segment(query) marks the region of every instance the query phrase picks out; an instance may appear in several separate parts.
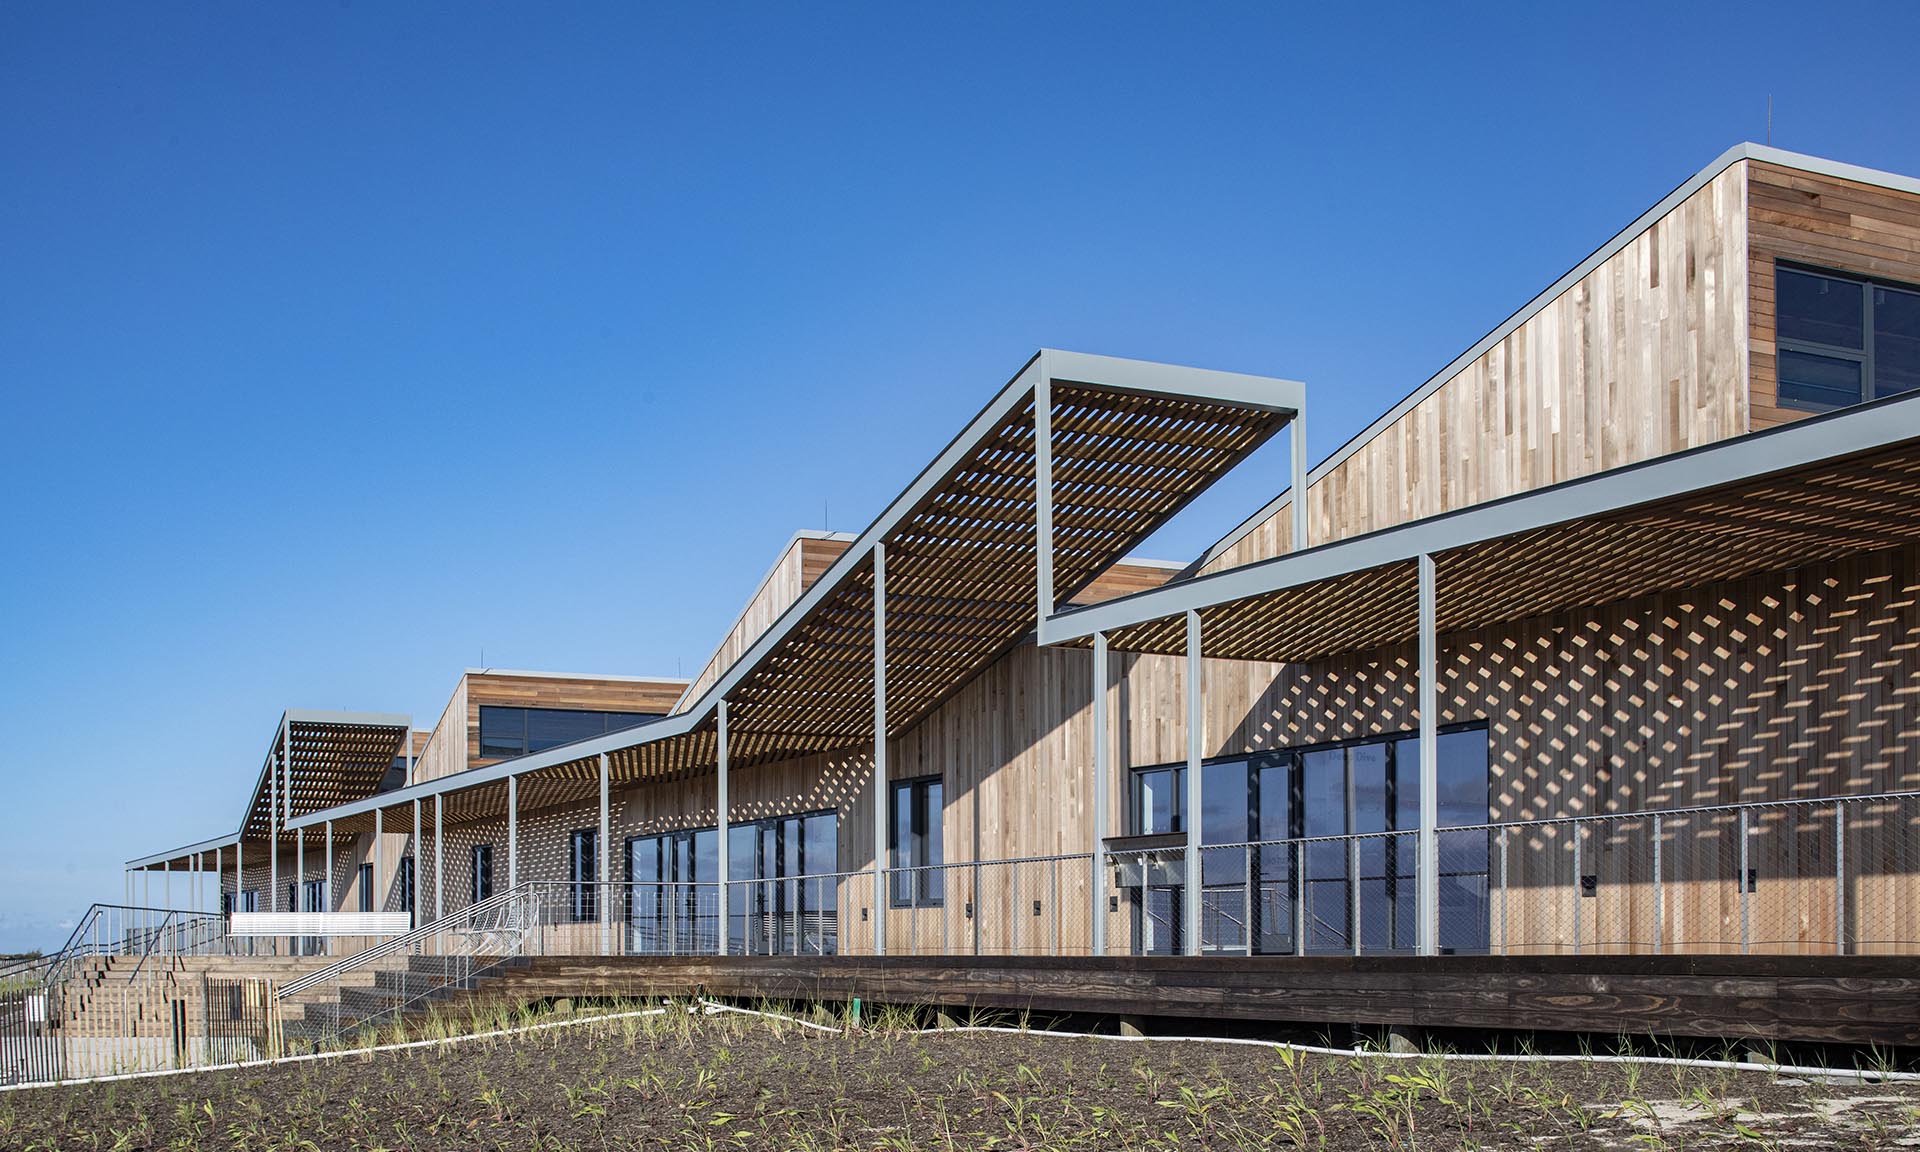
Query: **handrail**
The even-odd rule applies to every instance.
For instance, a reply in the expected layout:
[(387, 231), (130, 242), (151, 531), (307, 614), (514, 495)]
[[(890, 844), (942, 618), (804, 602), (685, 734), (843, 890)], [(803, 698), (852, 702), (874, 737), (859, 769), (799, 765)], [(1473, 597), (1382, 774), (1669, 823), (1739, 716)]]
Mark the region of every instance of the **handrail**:
[(431, 936), (448, 931), (459, 931), (458, 924), (503, 906), (515, 899), (527, 896), (540, 881), (524, 881), (507, 891), (466, 907), (452, 916), (430, 922), (403, 935), (397, 936), (278, 987), (275, 1000), (283, 1000), (362, 965), (393, 954)]
[(174, 911), (168, 911), (158, 928), (150, 933), (146, 947), (143, 951), (139, 960), (129, 978), (129, 982), (137, 978), (147, 959), (151, 954), (154, 946), (163, 935), (175, 915)]

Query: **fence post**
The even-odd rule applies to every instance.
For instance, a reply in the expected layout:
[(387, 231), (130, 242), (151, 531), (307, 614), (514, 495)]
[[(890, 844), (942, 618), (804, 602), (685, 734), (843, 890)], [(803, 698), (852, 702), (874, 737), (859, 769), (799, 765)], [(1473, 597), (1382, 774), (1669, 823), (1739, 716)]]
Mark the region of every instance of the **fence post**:
[(1351, 935), (1351, 952), (1356, 957), (1362, 955), (1363, 939), (1362, 887), (1360, 863), (1361, 857), (1361, 841), (1354, 837), (1348, 844), (1348, 867), (1350, 879), (1351, 905), (1351, 921), (1349, 928)]
[(1836, 801), (1834, 818), (1836, 842), (1835, 847), (1835, 913), (1836, 917), (1835, 934), (1836, 954), (1845, 955), (1847, 951), (1846, 942), (1846, 875), (1845, 842), (1846, 827), (1844, 803)]
[(1057, 956), (1060, 949), (1059, 914), (1059, 860), (1056, 855), (1049, 863), (1051, 893), (1049, 899), (1051, 916), (1050, 921), (1050, 930), (1051, 934), (1050, 947), (1051, 954)]
[(1245, 944), (1245, 954), (1250, 957), (1254, 954), (1254, 918), (1253, 913), (1254, 901), (1253, 886), (1254, 882), (1253, 861), (1253, 846), (1249, 844), (1243, 848), (1243, 936)]
[(1584, 879), (1582, 868), (1581, 837), (1582, 830), (1579, 820), (1571, 821), (1574, 880), (1573, 889), (1574, 896), (1573, 919), (1573, 951), (1577, 956), (1581, 950), (1582, 926), (1582, 902), (1585, 896)]
[(1750, 949), (1750, 896), (1752, 868), (1750, 861), (1748, 809), (1744, 806), (1739, 809), (1738, 889), (1741, 925), (1741, 954), (1747, 954)]
[(1657, 955), (1663, 950), (1664, 932), (1664, 901), (1662, 861), (1662, 840), (1663, 824), (1661, 816), (1657, 814), (1653, 818), (1653, 850), (1652, 855), (1654, 907), (1654, 932), (1653, 939), (1654, 950)]
[(1503, 826), (1499, 833), (1500, 884), (1501, 889), (1500, 952), (1503, 956), (1508, 953), (1509, 941), (1509, 913), (1510, 891), (1508, 851), (1508, 829)]

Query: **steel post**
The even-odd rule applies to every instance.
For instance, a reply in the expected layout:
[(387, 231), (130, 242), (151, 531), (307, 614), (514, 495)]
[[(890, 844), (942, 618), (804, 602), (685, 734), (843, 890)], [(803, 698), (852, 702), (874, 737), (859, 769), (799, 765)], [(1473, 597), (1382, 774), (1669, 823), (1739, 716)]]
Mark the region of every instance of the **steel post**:
[(1185, 677), (1187, 757), (1186, 762), (1185, 845), (1183, 887), (1185, 954), (1191, 956), (1201, 955), (1201, 859), (1202, 761), (1204, 753), (1204, 717), (1202, 699), (1203, 666), (1201, 621), (1198, 611), (1189, 610), (1186, 614), (1186, 654)]
[(1431, 555), (1422, 553), (1418, 561), (1418, 648), (1419, 816), (1416, 858), (1417, 951), (1422, 955), (1438, 955), (1439, 905), (1437, 832), (1437, 750), (1438, 728), (1436, 619), (1437, 613), (1436, 567)]
[(1090, 892), (1092, 906), (1091, 949), (1094, 956), (1106, 956), (1106, 929), (1107, 881), (1102, 846), (1109, 827), (1110, 726), (1108, 692), (1109, 659), (1106, 633), (1096, 632), (1093, 638), (1092, 661), (1092, 715), (1093, 771), (1090, 851), (1093, 855)]
[(718, 882), (717, 905), (718, 927), (715, 954), (724, 956), (730, 952), (730, 921), (729, 916), (730, 844), (729, 751), (728, 704), (723, 698), (718, 703), (716, 712), (717, 740), (716, 815), (718, 845), (717, 858), (717, 878)]
[(508, 889), (517, 888), (517, 840), (518, 811), (517, 776), (509, 775), (506, 779), (507, 786), (508, 832)]
[(873, 552), (873, 604), (872, 617), (873, 639), (873, 833), (874, 885), (873, 950), (875, 955), (885, 955), (885, 923), (890, 894), (887, 889), (886, 858), (888, 847), (887, 751), (886, 620), (886, 551), (884, 543), (876, 543)]
[[(603, 885), (601, 895), (607, 897), (611, 893), (603, 884), (611, 879), (610, 812), (610, 771), (608, 756), (602, 752), (598, 757), (599, 773), (599, 860), (595, 862)], [(599, 903), (599, 917), (601, 933), (601, 956), (611, 955), (611, 900), (602, 898)]]
[(434, 866), (434, 884), (435, 888), (434, 909), (434, 918), (437, 923), (444, 915), (444, 846), (443, 821), (444, 793), (436, 793), (434, 800), (434, 833), (435, 837)]

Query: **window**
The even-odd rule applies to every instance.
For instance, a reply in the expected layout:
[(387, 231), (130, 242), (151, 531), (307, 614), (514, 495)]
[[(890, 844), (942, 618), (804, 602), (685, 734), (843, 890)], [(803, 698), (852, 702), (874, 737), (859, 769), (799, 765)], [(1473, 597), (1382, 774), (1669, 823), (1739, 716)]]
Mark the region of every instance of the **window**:
[(625, 729), (656, 718), (659, 714), (567, 709), (482, 706), (480, 710), (480, 757), (489, 759), (514, 757)]
[(890, 881), (890, 904), (895, 907), (938, 906), (943, 902), (943, 885), (942, 782), (938, 776), (892, 782), (889, 821), (889, 866), (895, 870), (915, 869), (919, 871), (893, 871)]
[(359, 897), (359, 911), (364, 912), (375, 911), (373, 871), (371, 863), (362, 863), (358, 869), (357, 886)]
[(832, 955), (838, 952), (837, 853), (837, 815), (831, 811), (776, 817), (729, 827), (729, 881), (750, 883), (730, 887), (728, 907), (732, 948), (758, 954)]
[(1817, 412), (1920, 389), (1920, 289), (1781, 264), (1776, 266), (1776, 348), (1778, 401), (1784, 406)]
[(597, 918), (597, 881), (598, 833), (596, 829), (574, 830), (570, 835), (569, 853), (570, 915), (574, 921), (591, 921)]
[(398, 884), (400, 905), (398, 910), (411, 913), (415, 910), (415, 861), (411, 855), (401, 857), (399, 864)]
[[(1350, 951), (1358, 934), (1364, 951), (1409, 950), (1415, 945), (1414, 837), (1419, 821), (1419, 737), (1405, 734), (1210, 762), (1202, 765), (1200, 838), (1203, 845), (1250, 845), (1244, 849), (1202, 853), (1203, 949), (1237, 951), (1249, 943), (1259, 952)], [(1485, 725), (1441, 729), (1437, 753), (1442, 949), (1467, 952), (1486, 948), (1488, 831), (1489, 801), (1490, 776)], [(1137, 835), (1182, 832), (1186, 828), (1184, 764), (1134, 769), (1130, 778), (1129, 831)], [(1136, 945), (1146, 952), (1181, 951), (1183, 888), (1163, 881), (1134, 891)], [(1241, 904), (1252, 894), (1251, 921)]]
[(236, 911), (243, 912), (253, 912), (257, 910), (257, 892), (252, 889), (237, 893), (229, 891), (221, 893), (221, 909), (223, 913), (230, 914)]
[(471, 902), (477, 903), (490, 898), (493, 893), (492, 862), (492, 846), (488, 844), (477, 844), (471, 848)]
[(407, 755), (395, 755), (376, 790), (376, 794), (393, 791), (406, 785), (409, 765)]

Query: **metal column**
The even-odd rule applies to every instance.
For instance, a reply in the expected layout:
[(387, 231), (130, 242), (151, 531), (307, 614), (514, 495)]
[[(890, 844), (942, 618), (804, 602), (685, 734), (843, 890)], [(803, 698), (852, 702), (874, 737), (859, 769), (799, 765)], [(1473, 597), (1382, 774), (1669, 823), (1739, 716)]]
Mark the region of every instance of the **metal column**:
[(171, 859), (163, 864), (163, 905), (170, 910), (173, 906), (171, 894)]
[[(236, 846), (235, 875), (236, 879), (233, 911), (244, 911), (242, 896), (244, 892), (244, 855), (242, 838), (236, 837)], [(241, 832), (244, 836), (244, 824)]]
[(304, 872), (304, 826), (296, 830), (296, 882), (294, 888), (294, 906), (290, 911), (303, 911), (305, 877)]
[(1092, 831), (1090, 849), (1093, 861), (1090, 895), (1092, 905), (1091, 944), (1093, 956), (1106, 955), (1107, 879), (1102, 847), (1109, 823), (1109, 723), (1107, 682), (1109, 665), (1107, 639), (1105, 632), (1095, 632), (1093, 639), (1092, 674), (1092, 740), (1093, 744)]
[(444, 900), (443, 806), (444, 794), (436, 792), (434, 803), (434, 832), (435, 838), (434, 867), (435, 887), (434, 918), (436, 922), (444, 916)]
[(717, 732), (716, 814), (718, 846), (717, 857), (717, 909), (718, 925), (716, 954), (723, 956), (730, 952), (729, 886), (730, 876), (730, 827), (728, 703), (722, 698), (718, 703), (716, 716)]
[(875, 955), (885, 955), (885, 922), (889, 896), (886, 885), (887, 824), (886, 766), (886, 623), (885, 546), (883, 542), (875, 545), (873, 557), (873, 674), (874, 680), (873, 797), (874, 907), (873, 948)]
[(324, 856), (324, 865), (325, 871), (322, 879), (321, 896), (322, 911), (335, 911), (331, 895), (331, 883), (333, 872), (333, 823), (328, 819), (323, 826), (325, 839)]
[(278, 798), (279, 776), (276, 760), (277, 752), (270, 756), (268, 764), (269, 788), (268, 854), (269, 858), (268, 911), (277, 911), (279, 820), (279, 802)]
[(1204, 743), (1204, 718), (1202, 704), (1203, 665), (1201, 651), (1201, 619), (1196, 610), (1186, 612), (1186, 713), (1187, 747), (1185, 823), (1186, 840), (1183, 884), (1185, 955), (1196, 956), (1201, 953), (1201, 854), (1200, 850), (1202, 798), (1201, 778)]
[(374, 812), (374, 836), (372, 850), (372, 859), (373, 867), (369, 885), (372, 890), (367, 897), (368, 907), (375, 912), (385, 912), (385, 900), (380, 897), (382, 880), (383, 848), (383, 810), (377, 807)]
[(1309, 547), (1308, 504), (1307, 450), (1304, 411), (1295, 413), (1291, 420), (1292, 522), (1292, 537), (1290, 551), (1299, 551)]
[(602, 897), (599, 902), (599, 916), (601, 931), (601, 955), (611, 954), (611, 900), (605, 897), (611, 896), (611, 889), (607, 885), (611, 878), (610, 855), (610, 774), (608, 757), (604, 752), (598, 756), (599, 772), (599, 820), (598, 831), (600, 860), (596, 862), (600, 873)]
[(1054, 585), (1053, 508), (1050, 380), (1046, 354), (1043, 350), (1038, 357), (1039, 378), (1034, 389), (1035, 469), (1036, 489), (1036, 587), (1037, 623), (1049, 618), (1055, 610)]
[(215, 882), (214, 903), (215, 910), (225, 912), (220, 899), (223, 882), (224, 858), (224, 848), (216, 848), (213, 873)]
[(517, 776), (509, 775), (507, 779), (508, 837), (508, 886), (510, 890), (517, 886), (517, 835), (518, 813)]
[(1439, 903), (1437, 835), (1437, 703), (1436, 572), (1432, 556), (1423, 553), (1418, 560), (1418, 649), (1419, 815), (1416, 860), (1417, 941), (1419, 954), (1429, 956), (1438, 954)]
[(189, 910), (197, 914), (201, 911), (202, 887), (201, 854), (196, 852), (192, 854), (190, 881)]
[(411, 824), (410, 843), (412, 863), (412, 882), (410, 886), (409, 898), (412, 927), (419, 927), (422, 923), (419, 894), (422, 868), (422, 838), (420, 800), (416, 797), (411, 803)]

